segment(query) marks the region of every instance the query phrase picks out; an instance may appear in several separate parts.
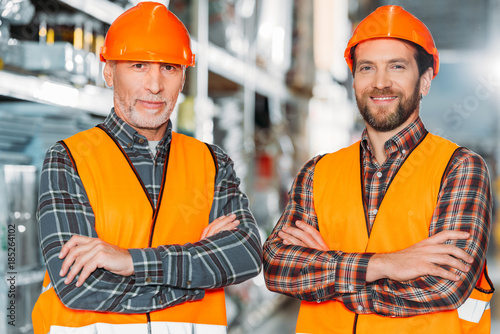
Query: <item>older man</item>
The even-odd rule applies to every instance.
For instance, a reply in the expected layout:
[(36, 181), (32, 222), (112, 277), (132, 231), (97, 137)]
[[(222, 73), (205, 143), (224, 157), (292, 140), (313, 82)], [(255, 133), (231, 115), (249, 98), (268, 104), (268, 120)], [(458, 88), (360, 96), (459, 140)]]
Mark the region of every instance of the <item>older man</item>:
[(108, 85), (114, 88), (114, 108), (102, 124), (55, 144), (47, 153), (42, 171), (38, 214), (42, 249), (47, 266), (44, 289), (33, 310), (34, 333), (226, 333), (224, 286), (241, 282), (258, 274), (261, 266), (261, 250), (259, 234), (246, 197), (239, 189), (239, 180), (234, 173), (232, 160), (219, 148), (173, 132), (170, 117), (184, 84), (186, 66), (194, 66), (194, 56), (191, 51), (189, 34), (184, 26), (164, 5), (153, 2), (141, 2), (117, 18), (108, 31), (100, 60), (105, 61), (104, 76)]

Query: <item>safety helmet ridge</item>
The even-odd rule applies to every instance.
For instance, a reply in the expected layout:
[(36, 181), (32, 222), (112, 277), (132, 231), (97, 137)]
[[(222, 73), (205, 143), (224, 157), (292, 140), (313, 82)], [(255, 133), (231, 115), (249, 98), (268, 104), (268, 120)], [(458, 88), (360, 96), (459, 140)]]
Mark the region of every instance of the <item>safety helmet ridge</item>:
[(438, 74), (439, 68), (439, 55), (432, 36), (426, 25), (412, 14), (405, 10), (401, 6), (391, 5), (386, 5), (378, 8), (359, 23), (354, 31), (345, 51), (344, 56), (349, 67), (352, 73), (353, 60), (351, 54), (351, 49), (358, 44), (369, 39), (382, 38), (394, 38), (406, 40), (414, 43), (420, 46), (428, 53), (433, 56), (433, 67), (434, 73), (433, 78)]
[(191, 66), (195, 65), (195, 56), (192, 52), (189, 33), (183, 23), (170, 11), (162, 4), (155, 2), (141, 2), (121, 14), (111, 25), (106, 35), (103, 47), (101, 48), (100, 61), (113, 60), (141, 61), (152, 62), (161, 62)]

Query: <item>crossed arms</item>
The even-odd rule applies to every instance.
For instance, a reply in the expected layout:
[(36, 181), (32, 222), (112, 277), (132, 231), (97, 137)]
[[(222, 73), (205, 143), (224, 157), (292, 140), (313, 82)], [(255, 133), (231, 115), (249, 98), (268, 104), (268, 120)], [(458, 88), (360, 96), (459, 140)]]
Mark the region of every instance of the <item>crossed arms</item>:
[[(141, 313), (153, 311), (184, 302), (203, 298), (205, 289), (217, 288), (244, 281), (258, 274), (261, 264), (261, 248), (259, 234), (253, 217), (248, 209), (248, 199), (239, 189), (239, 182), (234, 173), (232, 162), (219, 148), (213, 147), (219, 164), (214, 201), (210, 215), (211, 224), (200, 235), (200, 241), (183, 245), (163, 245), (156, 248), (132, 249), (122, 249), (99, 240), (94, 227), (94, 215), (81, 181), (73, 169), (71, 162), (61, 144), (56, 144), (46, 155), (41, 177), (39, 208), (38, 215), (42, 249), (51, 281), (58, 296), (67, 308), (128, 313)], [(176, 268), (175, 272), (169, 272), (162, 268)]]
[(462, 149), (457, 152), (441, 189), (429, 232), (429, 238), (400, 252), (385, 254), (359, 253), (347, 253), (337, 250), (328, 250), (318, 230), (318, 224), (313, 201), (313, 189), (314, 167), (320, 156), (310, 160), (298, 175), (291, 189), (288, 205), (274, 230), (264, 245), (264, 271), (267, 285), (270, 290), (289, 295), (296, 298), (309, 301), (339, 300), (352, 311), (359, 313), (374, 313), (387, 316), (409, 316), (456, 308), (462, 304), (472, 291), (479, 276), (485, 260), (489, 236), (492, 203), (487, 169), (483, 160), (469, 151)]

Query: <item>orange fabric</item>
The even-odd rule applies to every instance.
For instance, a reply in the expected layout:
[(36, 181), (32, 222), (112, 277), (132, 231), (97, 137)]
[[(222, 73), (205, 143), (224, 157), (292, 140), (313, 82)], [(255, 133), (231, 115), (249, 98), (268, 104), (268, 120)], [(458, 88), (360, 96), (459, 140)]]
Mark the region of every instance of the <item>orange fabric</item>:
[[(126, 248), (156, 247), (163, 244), (180, 244), (199, 241), (202, 229), (207, 226), (213, 198), (215, 175), (215, 166), (212, 156), (205, 144), (186, 136), (173, 133), (166, 178), (162, 189), (163, 194), (159, 211), (154, 211), (139, 181), (121, 151), (107, 134), (99, 128), (94, 128), (64, 140), (74, 159), (96, 217), (96, 232), (102, 240)], [(70, 327), (80, 327), (99, 322), (116, 324), (147, 323), (146, 314), (123, 314), (73, 310), (65, 307), (57, 296), (52, 287), (39, 297), (33, 312), (33, 322), (36, 334), (49, 332), (50, 326), (55, 325)], [(224, 289), (206, 290), (205, 297), (200, 301), (190, 302), (149, 313), (152, 321), (197, 323), (201, 324), (226, 325)], [(44, 287), (51, 281), (47, 274)], [(153, 232), (152, 245), (148, 243)]]
[(148, 61), (170, 63), (191, 66), (195, 66), (195, 56), (192, 52), (189, 33), (183, 23), (170, 11), (162, 4), (155, 2), (142, 2), (123, 13), (112, 23), (106, 35), (105, 41), (100, 54), (101, 61), (112, 60), (139, 61)]
[[(369, 238), (364, 216), (360, 163), (360, 146), (359, 142), (349, 147), (324, 157), (316, 164), (313, 189), (315, 208), (318, 218), (319, 229), (329, 248), (346, 252), (394, 252), (408, 247), (428, 237), (429, 226), (437, 200), (442, 176), (451, 157), (457, 146), (441, 138), (428, 134), (424, 140), (410, 155), (393, 180), (380, 207)], [(406, 318), (383, 317), (375, 314), (357, 315), (345, 307), (342, 302), (334, 300), (320, 303), (302, 301), (297, 326), (297, 333), (349, 333), (364, 334), (379, 333), (390, 334), (410, 333), (414, 334), (445, 333), (490, 333), (486, 332), (465, 331), (460, 321), (456, 310), (435, 313)], [(481, 321), (481, 326), (491, 322), (487, 311)], [(484, 274), (477, 286), (483, 282)]]
[(359, 23), (347, 45), (344, 56), (348, 65), (352, 72), (353, 61), (351, 57), (351, 48), (360, 43), (367, 40), (377, 38), (396, 38), (410, 41), (424, 48), (434, 59), (434, 78), (439, 70), (439, 55), (432, 36), (430, 32), (423, 22), (399, 6), (393, 5), (387, 5), (378, 8)]

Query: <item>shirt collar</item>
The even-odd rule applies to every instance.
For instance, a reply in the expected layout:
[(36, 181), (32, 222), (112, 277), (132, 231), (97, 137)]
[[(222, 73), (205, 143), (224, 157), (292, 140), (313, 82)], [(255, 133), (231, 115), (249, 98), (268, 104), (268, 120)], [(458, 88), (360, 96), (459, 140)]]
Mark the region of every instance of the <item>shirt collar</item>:
[[(142, 146), (147, 145), (147, 138), (141, 135), (133, 128), (118, 116), (113, 107), (110, 113), (104, 121), (103, 124), (108, 130), (118, 141), (123, 147), (131, 148), (136, 145), (140, 145)], [(172, 124), (169, 119), (166, 132), (164, 136), (160, 142), (159, 141), (158, 147), (162, 148), (166, 148), (170, 142), (172, 137)]]
[[(384, 147), (387, 155), (388, 155), (398, 150), (403, 153), (409, 152), (415, 148), (420, 141), (427, 133), (427, 131), (420, 117), (417, 118), (417, 119), (387, 141), (385, 143)], [(367, 132), (365, 127), (362, 135), (361, 144), (364, 151), (372, 152)]]

